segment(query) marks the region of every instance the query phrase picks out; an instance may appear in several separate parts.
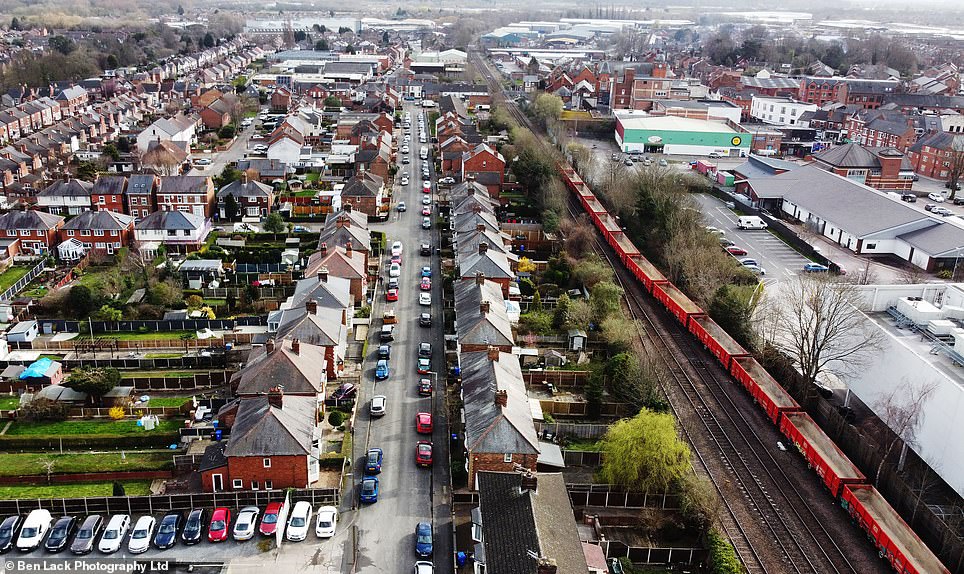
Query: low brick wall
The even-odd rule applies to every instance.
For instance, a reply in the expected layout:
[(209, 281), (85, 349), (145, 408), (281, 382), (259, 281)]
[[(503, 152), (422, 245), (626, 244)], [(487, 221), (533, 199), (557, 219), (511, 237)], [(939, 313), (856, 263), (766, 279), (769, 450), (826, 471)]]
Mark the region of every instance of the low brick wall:
[(52, 474), (49, 478), (45, 475), (13, 476), (0, 476), (0, 484), (6, 485), (27, 484), (34, 484), (90, 482), (98, 482), (132, 480), (145, 480), (168, 479), (173, 477), (173, 472), (169, 470), (158, 470), (154, 471), (125, 471), (90, 473)]

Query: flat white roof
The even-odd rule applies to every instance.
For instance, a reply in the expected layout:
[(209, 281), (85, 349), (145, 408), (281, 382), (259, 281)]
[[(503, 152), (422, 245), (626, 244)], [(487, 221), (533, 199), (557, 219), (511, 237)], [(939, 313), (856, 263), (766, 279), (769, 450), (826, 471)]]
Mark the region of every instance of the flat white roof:
[(672, 116), (617, 116), (624, 129), (635, 130), (703, 132), (712, 133), (737, 133), (736, 131), (721, 121), (705, 120)]

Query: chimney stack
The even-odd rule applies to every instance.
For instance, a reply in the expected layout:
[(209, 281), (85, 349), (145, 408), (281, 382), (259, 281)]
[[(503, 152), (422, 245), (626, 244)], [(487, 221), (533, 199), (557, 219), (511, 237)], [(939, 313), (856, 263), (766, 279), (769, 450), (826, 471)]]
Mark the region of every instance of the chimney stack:
[(316, 300), (310, 299), (306, 303), (306, 312), (311, 315), (317, 315), (317, 308), (318, 304)]
[(535, 492), (537, 489), (537, 477), (535, 473), (530, 470), (525, 470), (522, 474), (520, 487), (522, 491), (530, 491)]
[(351, 213), (352, 211), (352, 204), (350, 203), (346, 203), (345, 205), (344, 203), (343, 210), (347, 213)]
[(483, 285), (485, 280), (485, 276), (483, 272), (479, 271), (476, 274), (476, 284), (480, 286), (482, 286)]
[(352, 255), (352, 243), (349, 239), (345, 246), (346, 256), (351, 257)]
[(486, 242), (481, 242), (480, 241), (478, 250), (480, 255), (486, 253), (488, 248), (488, 243)]
[(556, 574), (557, 570), (556, 560), (550, 558), (540, 557), (538, 561), (537, 568), (537, 574)]
[(242, 187), (243, 186), (248, 184), (248, 175), (246, 170), (241, 172), (240, 180), (241, 182)]
[(490, 305), (489, 301), (485, 300), (483, 300), (480, 304), (480, 310), (481, 314), (485, 315), (486, 314), (490, 311)]
[(268, 392), (267, 396), (269, 405), (277, 408), (282, 409), (283, 407), (283, 386), (279, 385), (271, 388)]
[(320, 283), (327, 283), (329, 274), (329, 271), (327, 267), (324, 266), (318, 269), (317, 275)]
[(479, 232), (484, 232), (485, 228), (485, 225), (482, 223), (478, 223), (476, 226), (476, 230)]
[[(496, 390), (494, 396), (495, 403), (497, 406), (506, 407), (508, 398), (506, 390)], [(490, 349), (490, 354), (492, 352)]]
[(326, 242), (322, 242), (319, 247), (319, 251), (322, 256), (328, 255), (327, 254), (327, 244)]
[(497, 362), (499, 360), (500, 352), (499, 348), (494, 346), (489, 346), (487, 349), (487, 356), (489, 360)]
[(275, 347), (275, 343), (274, 339), (269, 339), (265, 344), (266, 353), (270, 353), (274, 351)]
[(293, 353), (297, 355), (301, 354), (300, 353), (300, 340), (296, 338), (294, 338), (291, 342), (291, 348)]

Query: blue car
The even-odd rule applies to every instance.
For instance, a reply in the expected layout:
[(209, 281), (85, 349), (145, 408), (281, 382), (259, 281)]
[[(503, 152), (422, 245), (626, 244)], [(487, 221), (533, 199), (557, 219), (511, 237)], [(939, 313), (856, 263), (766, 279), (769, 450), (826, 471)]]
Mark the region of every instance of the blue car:
[(427, 522), (419, 522), (416, 527), (415, 538), (416, 536), (416, 553), (421, 557), (428, 557), (432, 555), (433, 551), (433, 537), (431, 524)]
[(366, 477), (361, 481), (359, 498), (360, 496), (360, 502), (367, 503), (374, 503), (378, 501), (379, 481), (377, 477)]
[(387, 359), (382, 359), (377, 362), (376, 366), (375, 375), (376, 380), (384, 380), (389, 377), (390, 371)]
[(827, 266), (815, 263), (809, 263), (804, 265), (803, 271), (808, 273), (819, 272), (827, 272), (830, 270)]
[(364, 471), (366, 475), (374, 475), (380, 473), (383, 459), (383, 451), (379, 448), (372, 448), (368, 450), (365, 471)]
[(423, 278), (427, 277), (431, 279), (432, 275), (431, 267), (427, 266), (423, 266), (421, 269), (421, 277)]

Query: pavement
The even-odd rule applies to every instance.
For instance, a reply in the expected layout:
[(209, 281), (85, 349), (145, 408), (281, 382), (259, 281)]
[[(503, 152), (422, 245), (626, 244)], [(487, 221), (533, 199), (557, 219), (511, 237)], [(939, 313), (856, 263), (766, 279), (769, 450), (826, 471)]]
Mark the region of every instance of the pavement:
[[(371, 224), (371, 229), (385, 232), (388, 246), (395, 240), (402, 241), (404, 249), (398, 302), (384, 302), (384, 281), (377, 284), (371, 317), (381, 317), (383, 310), (393, 307), (398, 317), (390, 362), (391, 374), (386, 381), (374, 382), (374, 366), (377, 347), (377, 329), (373, 329), (363, 373), (354, 433), (354, 473), (351, 485), (346, 485), (343, 501), (344, 519), (357, 529), (355, 573), (410, 573), (416, 560), (414, 531), (417, 522), (432, 522), (434, 532), (434, 562), (437, 573), (447, 574), (453, 571), (453, 551), (448, 432), (442, 393), (437, 388), (445, 383), (442, 344), (441, 278), (438, 258), (420, 256), (417, 250), (421, 241), (439, 245), (433, 205), (433, 230), (421, 230), (421, 171), (417, 144), (410, 145), (413, 162), (399, 170), (413, 174), (407, 186), (395, 188), (393, 202), (404, 201), (409, 209), (402, 213), (393, 210), (388, 222)], [(357, 502), (357, 487), (362, 477), (365, 454), (369, 447), (378, 447), (385, 451), (378, 502), (359, 506)], [(432, 306), (418, 305), (420, 267), (430, 264), (433, 270)], [(439, 375), (418, 375), (416, 369), (418, 344), (424, 341), (433, 343), (432, 367)], [(429, 438), (434, 442), (434, 466), (430, 469), (417, 467), (414, 462), (416, 442)], [(415, 420), (417, 412), (433, 412), (434, 433), (431, 437), (415, 433)], [(388, 397), (387, 415), (374, 420), (367, 414), (370, 400), (375, 393)], [(431, 398), (418, 396), (416, 385), (421, 377), (433, 378), (435, 390)], [(433, 317), (433, 328), (418, 326), (418, 314), (430, 310)], [(412, 140), (418, 142), (418, 108), (406, 103), (413, 116)], [(387, 268), (387, 256), (382, 268)]]
[(251, 125), (243, 129), (232, 142), (228, 149), (223, 152), (213, 152), (209, 154), (196, 152), (192, 154), (196, 159), (200, 157), (207, 157), (211, 159), (212, 163), (206, 166), (195, 166), (189, 171), (188, 175), (209, 175), (213, 177), (220, 175), (225, 166), (244, 158), (245, 153), (248, 151), (248, 143), (253, 135), (256, 133), (256, 127), (261, 121), (256, 119)]

